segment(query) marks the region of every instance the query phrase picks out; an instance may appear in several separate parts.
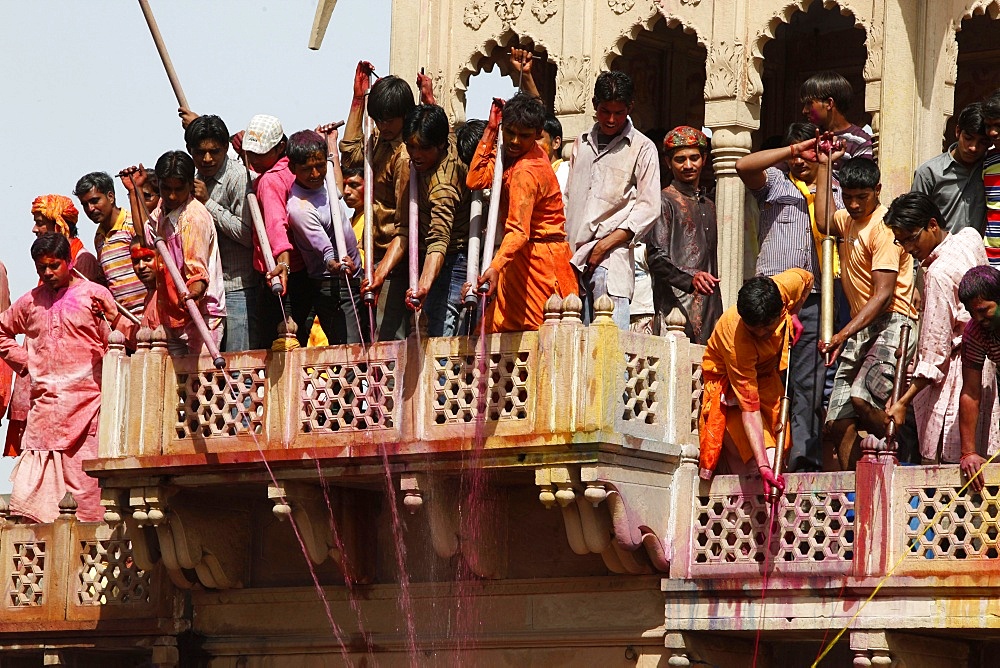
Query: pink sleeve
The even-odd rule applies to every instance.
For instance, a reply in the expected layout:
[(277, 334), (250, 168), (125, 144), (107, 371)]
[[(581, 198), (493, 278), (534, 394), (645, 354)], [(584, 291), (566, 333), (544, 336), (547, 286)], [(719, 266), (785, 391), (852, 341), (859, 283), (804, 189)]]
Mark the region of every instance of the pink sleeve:
[(209, 256), (212, 245), (212, 235), (214, 231), (214, 222), (207, 210), (196, 209), (191, 212), (191, 218), (182, 235), (183, 266), (180, 270), (189, 289), (194, 282), (201, 281), (209, 282)]
[(17, 342), (16, 335), (25, 333), (27, 316), (31, 299), (30, 293), (20, 299), (0, 315), (0, 359), (4, 360), (16, 373), (21, 374), (27, 369), (27, 349)]
[(276, 259), (279, 254), (292, 249), (288, 234), (287, 189), (277, 174), (269, 173), (261, 176), (256, 187), (256, 193), (262, 209), (266, 231), (273, 255)]

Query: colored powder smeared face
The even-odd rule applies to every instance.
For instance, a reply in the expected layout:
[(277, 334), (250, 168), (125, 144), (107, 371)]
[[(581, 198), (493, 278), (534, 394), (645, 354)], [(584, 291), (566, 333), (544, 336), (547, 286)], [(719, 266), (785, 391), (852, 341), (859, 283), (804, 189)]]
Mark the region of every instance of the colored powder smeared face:
[(66, 287), (70, 281), (71, 276), (69, 263), (63, 259), (48, 255), (43, 255), (35, 261), (36, 271), (41, 282), (53, 291), (57, 291)]

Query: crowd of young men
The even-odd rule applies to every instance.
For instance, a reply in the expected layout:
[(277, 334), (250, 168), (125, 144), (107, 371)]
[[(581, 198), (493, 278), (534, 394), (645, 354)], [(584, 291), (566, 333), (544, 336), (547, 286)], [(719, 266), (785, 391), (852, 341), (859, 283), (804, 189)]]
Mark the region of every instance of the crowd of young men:
[[(1000, 361), (1000, 272), (989, 265), (1000, 257), (1000, 196), (1000, 147), (990, 147), (1000, 135), (1000, 93), (961, 110), (950, 149), (917, 168), (911, 191), (883, 206), (879, 170), (871, 155), (870, 136), (845, 118), (851, 99), (850, 83), (838, 75), (822, 72), (803, 84), (801, 94), (807, 123), (791, 123), (782, 145), (741, 157), (735, 168), (760, 207), (760, 248), (755, 277), (740, 290), (736, 306), (725, 313), (707, 342), (704, 363), (705, 392), (700, 422), (702, 475), (759, 472), (767, 490), (785, 485), (772, 471), (781, 395), (780, 372), (786, 370), (792, 406), (788, 432), (788, 468), (792, 471), (849, 470), (858, 462), (863, 434), (879, 448), (891, 437), (903, 461), (926, 464), (957, 463), (976, 488), (981, 486), (980, 466), (997, 451), (1000, 414), (997, 402), (995, 362)], [(819, 324), (821, 292), (832, 284), (837, 311), (833, 335), (823, 341)], [(900, 398), (890, 405), (897, 353), (910, 361)], [(822, 282), (823, 237), (835, 238), (834, 279)]]
[[(10, 404), (6, 454), (19, 454), (11, 512), (38, 520), (52, 519), (64, 491), (74, 492), (83, 519), (99, 516), (95, 482), (82, 474), (81, 461), (95, 455), (101, 361), (115, 329), (133, 350), (140, 327), (162, 328), (172, 355), (269, 347), (287, 327), (304, 347), (312, 341), (347, 344), (406, 337), (423, 313), (429, 336), (458, 336), (480, 317), (486, 333), (537, 330), (549, 296), (580, 295), (585, 324), (593, 320), (595, 299), (606, 294), (613, 305), (612, 320), (621, 328), (661, 335), (667, 315), (679, 310), (691, 341), (705, 345), (702, 473), (760, 471), (769, 486), (783, 483), (769, 471), (785, 367), (792, 401), (789, 466), (794, 472), (855, 465), (861, 432), (883, 437), (891, 420), (903, 428), (909, 408), (916, 412), (922, 462), (960, 462), (969, 474), (994, 447), (997, 419), (981, 419), (984, 400), (996, 404), (994, 374), (987, 361), (1000, 359), (999, 271), (980, 269), (1000, 253), (1000, 159), (990, 145), (1000, 132), (1000, 96), (960, 113), (954, 147), (917, 170), (913, 192), (884, 207), (870, 135), (847, 119), (852, 91), (843, 76), (821, 72), (801, 86), (804, 122), (793, 123), (777, 146), (746, 155), (735, 166), (760, 209), (757, 275), (741, 289), (737, 305), (723, 315), (717, 267), (717, 232), (711, 182), (703, 176), (711, 139), (695, 126), (642, 134), (629, 119), (636, 92), (624, 72), (603, 72), (594, 82), (594, 125), (565, 146), (561, 126), (536, 93), (529, 54), (514, 48), (510, 66), (519, 73), (522, 91), (507, 101), (495, 100), (487, 119), (452, 128), (427, 76), (418, 75), (416, 91), (397, 75), (372, 80), (372, 65), (359, 62), (343, 139), (333, 124), (286, 135), (279, 118), (260, 114), (234, 135), (219, 117), (180, 110), (186, 151), (166, 151), (149, 171), (140, 164), (119, 172), (129, 206), (118, 206), (114, 179), (103, 171), (84, 175), (72, 193), (97, 227), (93, 255), (77, 237), (77, 208), (67, 196), (42, 195), (32, 205), (39, 286), (13, 304), (0, 289), (0, 368), (0, 401)], [(820, 341), (821, 255), (826, 211), (836, 238), (834, 290), (840, 311), (832, 340)], [(471, 210), (493, 198), (500, 228), (491, 260), (469, 281)], [(895, 351), (906, 326), (917, 354), (912, 384), (895, 405), (887, 406)], [(925, 317), (918, 337), (915, 262), (922, 264)], [(485, 311), (463, 319), (466, 295), (484, 294)], [(54, 364), (49, 348), (73, 349), (72, 364)], [(366, 152), (365, 111), (375, 126)], [(363, 252), (366, 227), (373, 238), (368, 258)], [(41, 429), (57, 419), (60, 430)]]

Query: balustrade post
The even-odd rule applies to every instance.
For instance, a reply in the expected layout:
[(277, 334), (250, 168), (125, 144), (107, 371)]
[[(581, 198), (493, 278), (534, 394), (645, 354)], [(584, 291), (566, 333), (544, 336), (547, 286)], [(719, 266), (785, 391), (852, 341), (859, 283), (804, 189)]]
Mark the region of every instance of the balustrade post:
[(299, 376), (304, 351), (296, 348), (290, 342), (296, 335), (296, 324), (289, 319), (285, 325), (279, 324), (279, 335), (289, 340), (285, 351), (272, 351), (268, 356), (266, 362), (266, 377), (268, 381), (266, 418), (263, 433), (265, 437), (261, 443), (261, 447), (288, 448), (297, 433), (296, 419), (300, 410), (302, 385)]
[(670, 562), (670, 578), (689, 578), (690, 574), (692, 549), (694, 500), (698, 493), (700, 485), (698, 462), (699, 450), (697, 444), (682, 444), (679, 464), (673, 474), (670, 485), (670, 503), (668, 512), (667, 529), (663, 542), (670, 552), (666, 555)]
[(109, 349), (103, 360), (101, 387), (102, 398), (99, 422), (99, 457), (104, 458), (120, 457), (126, 452), (126, 430), (129, 401), (129, 360), (124, 351), (125, 337), (120, 332), (112, 331), (109, 338)]
[[(601, 295), (594, 303), (595, 315), (592, 323), (586, 328), (587, 348), (586, 393), (583, 404), (583, 431), (615, 431), (615, 412), (624, 388), (624, 359), (618, 329), (612, 319), (613, 303), (607, 295)], [(580, 299), (574, 295), (570, 295), (563, 302), (563, 320), (578, 318)]]
[(891, 549), (890, 541), (895, 534), (892, 525), (892, 492), (893, 476), (896, 462), (894, 457), (879, 457), (870, 444), (876, 439), (872, 438), (864, 441), (863, 455), (856, 468), (855, 480), (856, 488), (854, 525), (855, 529), (855, 543), (853, 561), (855, 577), (883, 576), (888, 566)]

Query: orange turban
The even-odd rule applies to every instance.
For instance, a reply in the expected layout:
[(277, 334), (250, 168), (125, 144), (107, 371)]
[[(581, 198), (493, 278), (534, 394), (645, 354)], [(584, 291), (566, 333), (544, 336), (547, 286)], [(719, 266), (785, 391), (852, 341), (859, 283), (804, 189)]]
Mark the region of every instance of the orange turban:
[(75, 225), (78, 220), (78, 212), (70, 198), (62, 195), (51, 194), (36, 197), (32, 203), (31, 214), (39, 213), (45, 218), (54, 222), (58, 232), (70, 239), (70, 225)]

